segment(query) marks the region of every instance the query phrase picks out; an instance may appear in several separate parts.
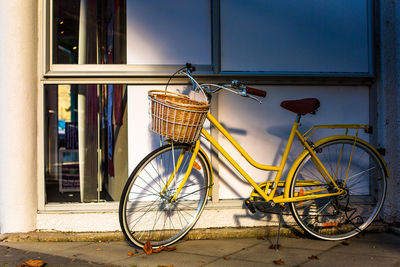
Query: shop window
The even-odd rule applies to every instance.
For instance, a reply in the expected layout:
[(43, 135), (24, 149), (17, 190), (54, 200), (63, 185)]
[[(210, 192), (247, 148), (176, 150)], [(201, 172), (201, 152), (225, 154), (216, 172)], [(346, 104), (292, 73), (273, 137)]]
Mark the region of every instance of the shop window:
[(53, 47), (53, 64), (126, 64), (126, 1), (122, 0), (104, 0), (100, 1), (92, 0), (53, 0), (53, 17), (52, 21), (53, 25), (52, 41)]
[(137, 0), (53, 0), (52, 21), (53, 26), (52, 39), (52, 64), (120, 64), (143, 65), (177, 65), (192, 62), (199, 65), (211, 65), (212, 52), (211, 31), (211, 9), (209, 0), (172, 0), (168, 1), (160, 0), (143, 1)]
[(45, 157), (45, 170), (46, 198), (47, 202), (85, 202), (118, 201), (128, 174), (127, 159), (127, 132), (126, 111), (126, 85), (99, 85), (90, 84), (86, 85), (45, 85), (45, 120), (46, 124), (45, 141), (46, 150)]

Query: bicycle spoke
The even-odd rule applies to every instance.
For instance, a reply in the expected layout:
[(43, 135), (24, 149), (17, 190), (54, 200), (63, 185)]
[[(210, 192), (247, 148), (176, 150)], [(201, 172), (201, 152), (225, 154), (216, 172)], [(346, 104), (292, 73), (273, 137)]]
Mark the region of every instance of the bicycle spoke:
[[(166, 246), (175, 242), (184, 236), (187, 231), (191, 229), (202, 211), (206, 202), (209, 188), (209, 180), (210, 174), (205, 157), (200, 151), (196, 159), (201, 166), (200, 170), (193, 168), (189, 173), (188, 179), (182, 187), (180, 194), (176, 200), (171, 202), (171, 200), (186, 173), (191, 157), (191, 146), (183, 144), (176, 144), (173, 151), (171, 145), (167, 145), (158, 149), (148, 156), (135, 170), (132, 174), (129, 183), (126, 187), (125, 197), (121, 198), (121, 206), (124, 214), (121, 218), (121, 225), (125, 235), (129, 241), (138, 246), (143, 247), (146, 241), (149, 240), (154, 248), (161, 246)], [(179, 168), (176, 168), (181, 151), (185, 151), (185, 155), (180, 159), (181, 161)], [(170, 185), (166, 189), (167, 181), (171, 178)], [(173, 152), (175, 158), (175, 162), (173, 159)], [(188, 201), (181, 201), (186, 198)]]
[[(290, 203), (290, 208), (295, 219), (299, 224), (307, 233), (319, 238), (329, 240), (340, 240), (348, 238), (357, 234), (371, 224), (381, 208), (384, 199), (386, 184), (384, 170), (378, 158), (373, 151), (366, 146), (351, 139), (345, 139), (341, 140), (335, 140), (327, 142), (315, 148), (321, 161), (332, 177), (336, 177), (336, 182), (339, 187), (343, 189), (343, 194), (339, 196), (333, 196), (327, 197), (328, 201), (325, 204), (321, 198), (304, 201), (297, 203)], [(312, 180), (320, 182), (322, 178), (311, 159), (311, 155), (307, 155), (300, 164), (292, 181), (290, 195), (298, 194), (300, 187), (295, 187), (296, 183), (305, 180)], [(336, 192), (332, 185), (320, 185), (315, 188), (325, 188), (330, 192)], [(313, 192), (308, 187), (305, 191)], [(315, 192), (316, 195), (321, 194), (320, 190), (319, 192)], [(347, 173), (347, 178), (345, 183), (345, 176)]]

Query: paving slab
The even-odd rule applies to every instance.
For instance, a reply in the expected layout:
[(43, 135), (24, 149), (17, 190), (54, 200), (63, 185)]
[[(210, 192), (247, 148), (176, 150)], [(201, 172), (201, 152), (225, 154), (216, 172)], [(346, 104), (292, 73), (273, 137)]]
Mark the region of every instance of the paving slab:
[(351, 266), (358, 267), (356, 266), (365, 267), (390, 266), (400, 266), (400, 259), (396, 258), (381, 256), (373, 256), (366, 254), (361, 255), (353, 254), (347, 254), (330, 252), (326, 254), (319, 255), (317, 260), (310, 260), (300, 265), (306, 267), (314, 267), (325, 266), (336, 267)]
[[(305, 238), (293, 238), (281, 237), (283, 238), (279, 238), (279, 243), (282, 247), (283, 248), (299, 248), (303, 249), (320, 250), (327, 250), (341, 243), (340, 241), (326, 241), (317, 239)], [(270, 244), (276, 244), (276, 238), (272, 237), (266, 239), (269, 243)]]
[(140, 267), (145, 266), (171, 266), (171, 265), (175, 267), (180, 266), (201, 266), (214, 261), (219, 258), (217, 257), (202, 255), (183, 253), (172, 251), (173, 252), (168, 252), (154, 253), (150, 255), (146, 255), (142, 253), (135, 255), (130, 258), (126, 258), (122, 260), (113, 263), (120, 266), (136, 266)]
[(271, 263), (271, 265), (266, 265), (265, 263), (250, 261), (252, 260), (241, 260), (231, 259), (227, 258), (229, 259), (219, 259), (213, 262), (203, 265), (201, 266), (208, 267), (230, 267), (234, 266), (237, 267), (257, 267), (274, 266), (278, 266), (275, 264)]
[(283, 266), (359, 266), (363, 267), (370, 266), (400, 266), (400, 236), (389, 233), (369, 233), (344, 241), (333, 242), (302, 238), (293, 238), (283, 237), (279, 239), (280, 246), (279, 250), (270, 249), (271, 245), (277, 240), (273, 237), (259, 238), (204, 240), (185, 240), (178, 243), (175, 251), (163, 252), (146, 255), (143, 250), (129, 246), (126, 241), (88, 242), (0, 242), (0, 267), (19, 265), (30, 259), (41, 259), (49, 264), (45, 266), (143, 266), (204, 266), (278, 266), (273, 261), (281, 261)]
[(294, 266), (298, 265), (307, 261), (307, 257), (314, 255), (317, 255), (323, 252), (323, 250), (315, 249), (307, 249), (292, 247), (288, 247), (283, 245), (277, 250), (271, 248), (271, 244), (268, 242), (264, 242), (266, 243), (261, 243), (252, 247), (247, 248), (231, 256), (232, 259), (245, 261), (247, 259), (252, 260), (250, 261), (266, 264), (274, 264), (274, 261), (281, 261), (287, 266)]
[(383, 257), (396, 258), (400, 259), (400, 241), (398, 237), (395, 239), (390, 237), (386, 235), (381, 235), (371, 234), (364, 237), (356, 238), (352, 238), (344, 243), (348, 245), (336, 246), (329, 251), (332, 253), (336, 253), (344, 255), (348, 254), (351, 255), (359, 255), (375, 257)]
[(66, 256), (67, 254), (65, 252), (71, 249), (79, 249), (84, 246), (85, 246), (92, 243), (90, 242), (5, 242), (4, 245), (18, 249), (29, 251), (33, 251), (50, 254)]
[(177, 247), (177, 251), (188, 254), (192, 254), (212, 256), (217, 257), (224, 257), (248, 247), (252, 247), (253, 245), (258, 244), (265, 242), (264, 240), (259, 240), (256, 238), (249, 238), (247, 239), (236, 239), (214, 240), (191, 240), (185, 241), (178, 243)]
[(75, 259), (42, 253), (34, 251), (29, 251), (23, 250), (1, 245), (0, 248), (0, 266), (5, 267), (18, 266), (30, 260), (39, 260), (43, 261), (46, 265), (44, 266), (72, 266), (76, 267), (80, 266), (84, 267), (89, 266), (95, 266), (93, 267), (102, 266), (107, 266), (105, 265), (92, 262), (84, 261), (79, 259)]

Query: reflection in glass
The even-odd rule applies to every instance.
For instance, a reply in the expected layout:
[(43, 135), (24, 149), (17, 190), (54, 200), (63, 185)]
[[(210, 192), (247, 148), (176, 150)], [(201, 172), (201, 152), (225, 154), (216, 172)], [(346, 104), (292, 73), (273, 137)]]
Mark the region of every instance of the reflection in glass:
[(92, 0), (53, 0), (53, 64), (126, 64), (126, 0), (104, 0), (100, 1)]
[(126, 86), (122, 85), (45, 85), (45, 146), (46, 194), (47, 202), (85, 202), (118, 201), (128, 175), (127, 156), (127, 149), (126, 96)]

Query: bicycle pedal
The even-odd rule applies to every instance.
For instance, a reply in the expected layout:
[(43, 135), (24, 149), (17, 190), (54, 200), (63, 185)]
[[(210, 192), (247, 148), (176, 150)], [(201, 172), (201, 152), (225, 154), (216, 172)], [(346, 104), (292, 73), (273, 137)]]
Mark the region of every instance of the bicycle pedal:
[(256, 210), (252, 202), (248, 199), (247, 198), (244, 202), (246, 206), (249, 210), (250, 212), (254, 214), (255, 212), (256, 214)]

